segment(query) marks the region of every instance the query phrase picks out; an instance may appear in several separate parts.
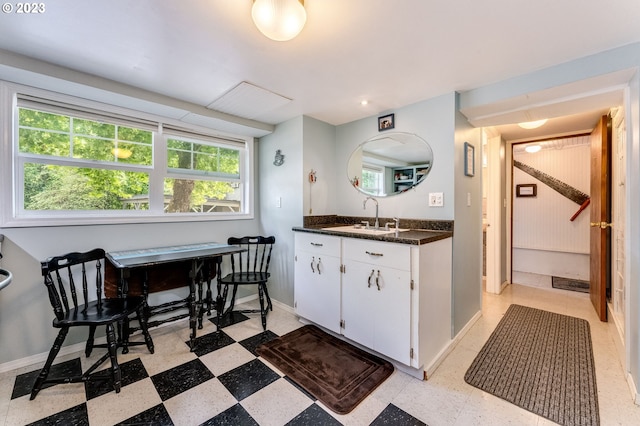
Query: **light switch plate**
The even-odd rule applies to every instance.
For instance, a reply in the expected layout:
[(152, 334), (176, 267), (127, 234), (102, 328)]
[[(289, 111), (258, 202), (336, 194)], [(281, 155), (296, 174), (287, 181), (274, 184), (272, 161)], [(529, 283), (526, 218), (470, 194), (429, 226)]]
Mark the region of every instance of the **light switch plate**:
[(436, 207), (442, 207), (444, 204), (443, 195), (442, 191), (437, 193), (429, 193), (429, 206)]

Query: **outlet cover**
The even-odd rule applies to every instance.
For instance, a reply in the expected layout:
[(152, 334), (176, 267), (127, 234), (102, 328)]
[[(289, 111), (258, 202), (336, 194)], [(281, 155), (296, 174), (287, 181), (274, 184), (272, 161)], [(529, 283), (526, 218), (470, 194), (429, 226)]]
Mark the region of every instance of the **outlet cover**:
[(442, 191), (437, 193), (429, 193), (429, 206), (434, 207), (442, 207), (444, 204), (443, 199), (443, 195)]

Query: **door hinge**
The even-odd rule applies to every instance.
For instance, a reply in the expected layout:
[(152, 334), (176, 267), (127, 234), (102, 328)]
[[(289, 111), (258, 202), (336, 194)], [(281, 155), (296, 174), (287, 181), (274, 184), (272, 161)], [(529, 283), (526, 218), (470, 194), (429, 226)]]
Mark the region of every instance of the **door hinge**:
[(410, 350), (410, 359), (413, 359), (414, 357), (414, 351), (412, 347)]
[(297, 255), (294, 256), (294, 261), (298, 262), (297, 261)]
[(339, 325), (341, 329), (344, 329), (345, 327), (345, 322), (344, 320), (340, 320)]
[(413, 290), (414, 290), (414, 280), (411, 280), (410, 283), (410, 289)]
[(342, 264), (340, 266), (340, 272), (342, 273), (346, 273), (346, 266)]
[(294, 302), (294, 308), (297, 308), (297, 302), (298, 301)]

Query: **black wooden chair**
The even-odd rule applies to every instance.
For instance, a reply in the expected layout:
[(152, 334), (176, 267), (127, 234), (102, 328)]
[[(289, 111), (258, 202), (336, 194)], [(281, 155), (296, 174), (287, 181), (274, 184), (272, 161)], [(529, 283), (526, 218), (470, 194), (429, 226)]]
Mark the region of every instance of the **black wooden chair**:
[[(75, 383), (88, 381), (90, 375), (109, 357), (111, 361), (111, 375), (114, 390), (119, 393), (121, 386), (121, 371), (118, 364), (116, 352), (119, 345), (117, 340), (114, 326), (122, 326), (124, 339), (128, 340), (128, 317), (136, 313), (148, 351), (154, 352), (153, 342), (148, 332), (146, 319), (143, 313), (144, 300), (142, 296), (119, 298), (103, 298), (103, 285), (102, 270), (105, 260), (105, 252), (102, 248), (83, 253), (72, 253), (50, 258), (41, 263), (41, 270), (55, 316), (52, 326), (60, 329), (51, 349), (48, 357), (33, 386), (30, 399), (33, 400), (46, 383)], [(88, 358), (94, 347), (105, 347), (108, 351), (80, 376), (53, 378), (48, 378), (50, 369), (71, 327), (89, 326), (89, 335), (84, 352)], [(106, 326), (107, 344), (94, 344), (94, 336), (97, 326)], [(90, 299), (89, 295), (93, 290), (95, 285), (95, 300)], [(95, 273), (95, 280), (89, 277)]]
[(266, 322), (267, 310), (272, 310), (272, 304), (267, 287), (267, 282), (270, 275), (268, 271), (273, 246), (276, 237), (255, 236), (238, 238), (232, 237), (228, 239), (228, 245), (237, 245), (247, 249), (245, 251), (231, 255), (231, 272), (223, 277), (219, 272), (218, 278), (219, 290), (223, 285), (222, 306), (226, 305), (229, 287), (233, 286), (231, 299), (229, 307), (224, 311), (224, 315), (233, 313), (238, 285), (257, 285), (260, 305), (260, 310), (239, 310), (234, 312), (251, 313), (260, 312), (263, 328), (266, 332)]

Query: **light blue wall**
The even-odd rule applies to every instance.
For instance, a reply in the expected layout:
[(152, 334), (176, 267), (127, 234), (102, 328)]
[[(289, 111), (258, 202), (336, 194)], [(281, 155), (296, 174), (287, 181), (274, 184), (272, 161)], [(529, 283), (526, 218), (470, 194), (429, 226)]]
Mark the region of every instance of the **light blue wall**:
[[(293, 265), (294, 247), (292, 227), (302, 226), (303, 212), (303, 202), (301, 194), (303, 193), (303, 127), (304, 117), (298, 117), (278, 125), (273, 133), (260, 139), (258, 143), (260, 175), (258, 181), (260, 200), (259, 216), (263, 235), (275, 235), (276, 241), (270, 269), (272, 275), (269, 284), (270, 294), (272, 298), (293, 307)], [(278, 148), (284, 156), (284, 164), (277, 166), (273, 164), (275, 153)], [(279, 198), (281, 207), (277, 207)]]
[[(455, 94), (452, 93), (389, 111), (395, 113), (395, 128), (389, 132), (397, 131), (417, 134), (429, 143), (433, 151), (433, 166), (427, 178), (413, 190), (386, 198), (379, 198), (379, 213), (381, 217), (393, 217), (423, 219), (435, 219), (452, 220), (454, 216), (454, 177), (451, 165), (454, 157), (454, 130)], [(360, 144), (370, 138), (379, 134), (377, 117), (387, 112), (381, 112), (380, 114), (338, 126), (336, 137), (336, 154), (335, 163), (337, 208), (336, 213), (340, 215), (357, 216), (373, 216), (372, 211), (364, 211), (362, 205), (366, 196), (359, 192), (350, 184), (347, 174), (347, 164), (351, 153)], [(430, 192), (444, 192), (444, 207), (428, 207), (428, 196)]]

